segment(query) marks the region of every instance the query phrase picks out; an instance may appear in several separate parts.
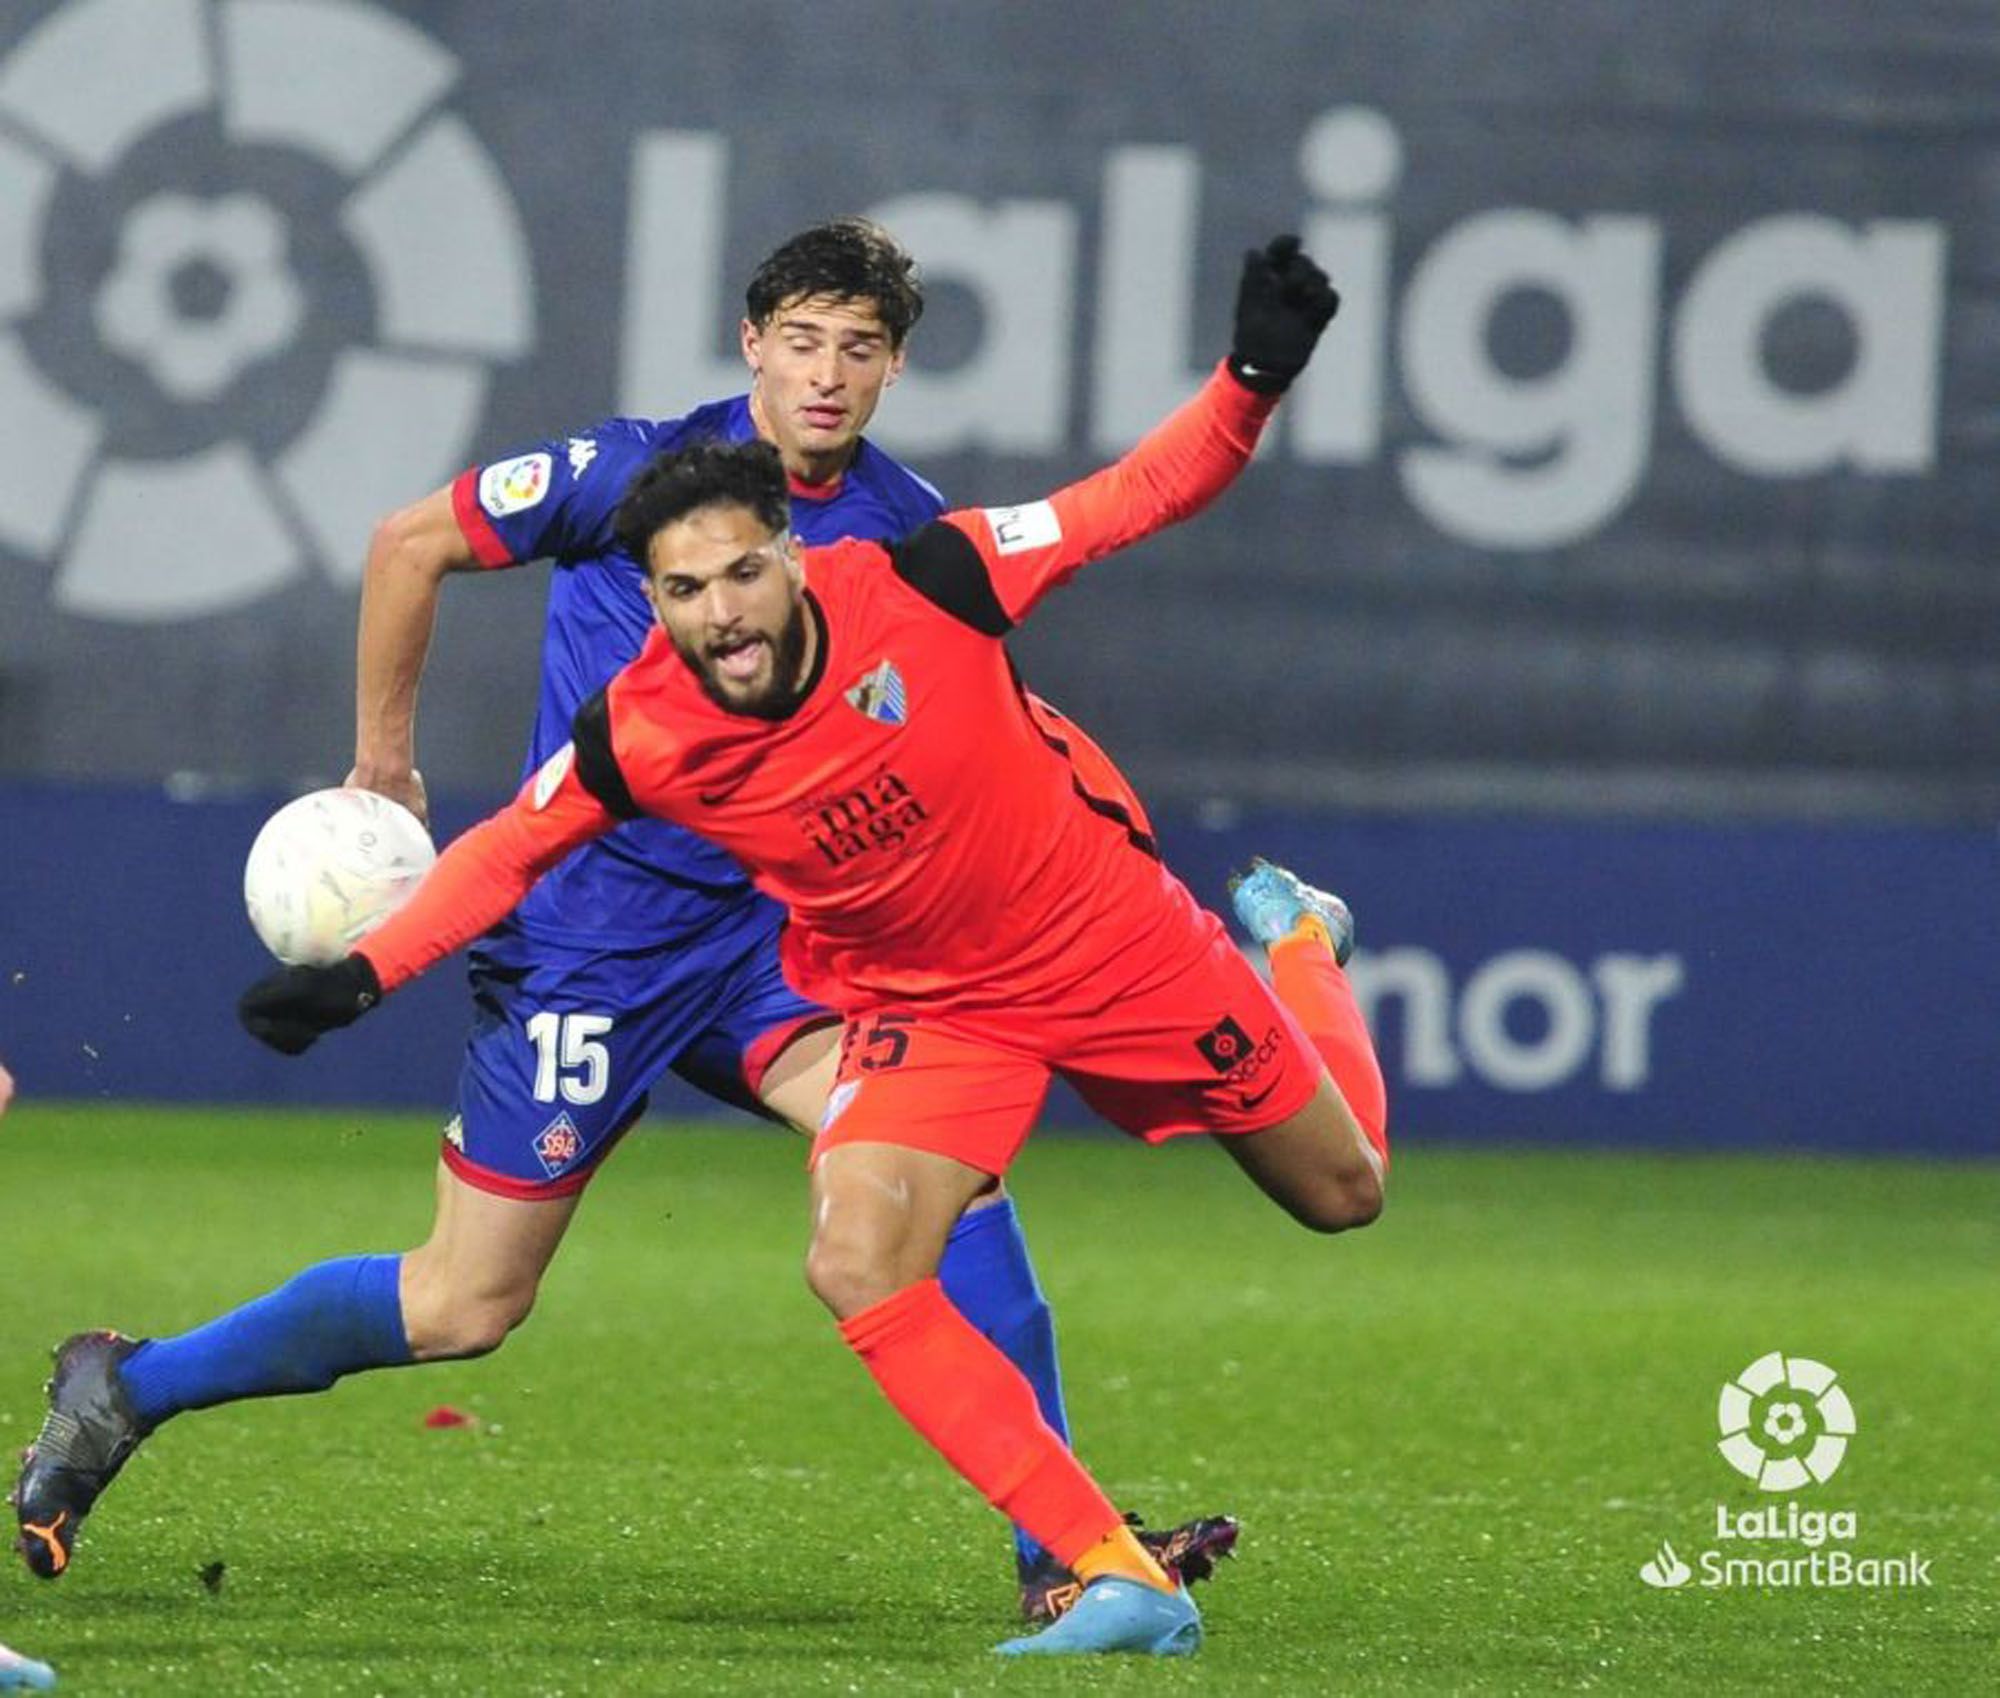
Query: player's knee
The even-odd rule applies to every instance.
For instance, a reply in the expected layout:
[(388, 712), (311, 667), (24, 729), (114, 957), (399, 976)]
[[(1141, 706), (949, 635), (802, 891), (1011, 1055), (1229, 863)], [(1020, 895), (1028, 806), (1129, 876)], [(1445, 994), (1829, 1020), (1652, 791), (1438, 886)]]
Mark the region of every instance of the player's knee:
[(535, 1294), (533, 1283), (503, 1290), (468, 1291), (445, 1278), (413, 1281), (404, 1291), (404, 1325), (412, 1355), (421, 1360), (457, 1359), (481, 1356), (497, 1350), (514, 1328), (521, 1324), (532, 1310)]
[(1295, 1201), (1290, 1211), (1299, 1222), (1315, 1232), (1334, 1233), (1357, 1229), (1369, 1225), (1381, 1215), (1385, 1200), (1382, 1180), (1372, 1167), (1359, 1166), (1330, 1175)]
[(532, 1294), (522, 1298), (469, 1304), (451, 1317), (450, 1334), (453, 1355), (460, 1357), (482, 1356), (497, 1350), (512, 1331), (526, 1319), (532, 1307)]
[(1345, 1201), (1346, 1229), (1365, 1227), (1380, 1217), (1386, 1202), (1384, 1182), (1380, 1174), (1371, 1167), (1350, 1176), (1343, 1187)]
[(846, 1319), (893, 1295), (906, 1281), (897, 1279), (892, 1259), (880, 1255), (875, 1247), (858, 1238), (818, 1235), (807, 1253), (805, 1273), (808, 1286), (837, 1318)]

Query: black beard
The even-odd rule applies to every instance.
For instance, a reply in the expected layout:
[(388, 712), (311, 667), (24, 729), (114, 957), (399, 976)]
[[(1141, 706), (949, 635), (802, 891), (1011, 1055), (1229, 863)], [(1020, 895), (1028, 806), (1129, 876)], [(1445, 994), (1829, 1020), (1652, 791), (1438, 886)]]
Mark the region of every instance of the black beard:
[(800, 679), (806, 639), (805, 614), (803, 604), (796, 605), (773, 644), (773, 683), (768, 693), (749, 704), (729, 698), (718, 685), (706, 664), (689, 661), (703, 690), (717, 706), (730, 713), (770, 721), (782, 720), (792, 714), (802, 698)]

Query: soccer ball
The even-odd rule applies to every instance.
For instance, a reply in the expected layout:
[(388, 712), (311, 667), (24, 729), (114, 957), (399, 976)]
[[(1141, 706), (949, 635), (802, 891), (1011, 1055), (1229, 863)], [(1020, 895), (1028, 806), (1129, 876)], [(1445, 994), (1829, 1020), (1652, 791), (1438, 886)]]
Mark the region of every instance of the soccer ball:
[(282, 962), (294, 965), (326, 965), (338, 960), (409, 897), (437, 857), (424, 825), (407, 809), (386, 797), (358, 788), (330, 788), (299, 797), (278, 810), (258, 832), (244, 868), (244, 896), (251, 924), (266, 947)]

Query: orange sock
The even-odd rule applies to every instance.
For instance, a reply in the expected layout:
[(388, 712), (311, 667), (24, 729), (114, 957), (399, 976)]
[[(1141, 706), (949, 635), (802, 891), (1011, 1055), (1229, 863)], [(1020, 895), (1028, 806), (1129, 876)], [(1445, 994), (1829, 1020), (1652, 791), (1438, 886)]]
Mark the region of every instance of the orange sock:
[(933, 1278), (910, 1286), (840, 1323), (840, 1331), (902, 1417), (1002, 1513), (1073, 1570), (1081, 1557), (1127, 1529), (1119, 1513), (1058, 1436), (1041, 1418), (1030, 1383), (997, 1348), (966, 1321)]
[(1336, 961), (1324, 926), (1310, 915), (1289, 934), (1267, 948), (1275, 993), (1304, 1029), (1328, 1067), (1329, 1073), (1387, 1170), (1389, 1162), (1386, 1089), (1372, 1041), (1346, 975)]
[(1067, 1564), (1085, 1586), (1103, 1575), (1114, 1575), (1152, 1585), (1164, 1591), (1175, 1591), (1175, 1583), (1142, 1544), (1128, 1525), (1123, 1524)]

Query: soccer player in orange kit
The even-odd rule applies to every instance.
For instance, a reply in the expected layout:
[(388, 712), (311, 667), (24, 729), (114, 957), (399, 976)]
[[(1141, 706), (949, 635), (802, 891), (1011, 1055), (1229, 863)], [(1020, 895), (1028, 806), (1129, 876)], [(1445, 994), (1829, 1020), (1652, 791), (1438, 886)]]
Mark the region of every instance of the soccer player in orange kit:
[(783, 958), (792, 984), (843, 1015), (843, 1059), (813, 1151), (809, 1280), (894, 1406), (958, 1471), (1085, 1582), (1082, 1600), (1052, 1627), (999, 1649), (1037, 1654), (1122, 1650), (1178, 1655), (1200, 1644), (1201, 1619), (1037, 1412), (1027, 1381), (946, 1302), (934, 1274), (958, 1214), (1007, 1170), (1057, 1072), (1109, 1120), (1149, 1142), (1191, 1132), (1213, 1133), (1256, 1183), (1306, 1226), (1328, 1233), (1367, 1224), (1380, 1212), (1387, 1158), (1383, 1079), (1341, 967), (1352, 925), (1340, 902), (1260, 863), (1236, 892), (1238, 909), (1272, 951), (1275, 995), (1244, 962), (1223, 928), (1162, 865), (1144, 823), (1073, 762), (1058, 730), (1028, 712), (1001, 638), (1076, 569), (1201, 509), (1247, 465), (1265, 421), (1338, 307), (1331, 284), (1289, 236), (1246, 254), (1230, 355), (1197, 395), (1112, 466), (1037, 503), (948, 514), (901, 540), (802, 548), (790, 532), (783, 467), (764, 444), (697, 444), (654, 461), (634, 481), (618, 511), (620, 539), (646, 566), (659, 625), (639, 657), (577, 713), (573, 742), (551, 757), (510, 806), (452, 844), (412, 901), (339, 964), (270, 974), (243, 997), (244, 1025), (271, 1046), (296, 1054), (483, 930), (573, 847), (646, 814), (687, 826), (733, 853), (790, 913)]

